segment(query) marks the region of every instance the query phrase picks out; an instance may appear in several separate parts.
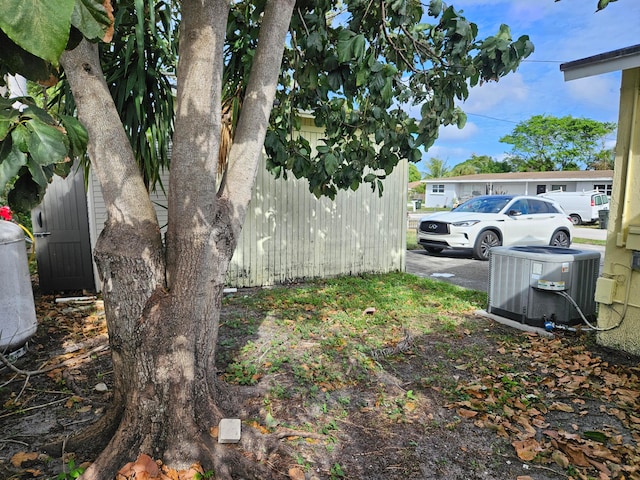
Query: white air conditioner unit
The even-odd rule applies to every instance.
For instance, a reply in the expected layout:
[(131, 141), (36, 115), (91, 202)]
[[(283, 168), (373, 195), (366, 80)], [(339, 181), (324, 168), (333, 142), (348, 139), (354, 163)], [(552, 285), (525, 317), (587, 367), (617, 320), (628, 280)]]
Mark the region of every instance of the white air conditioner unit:
[(493, 247), (490, 252), (489, 267), (488, 312), (533, 326), (543, 327), (547, 320), (557, 324), (573, 325), (583, 321), (577, 309), (566, 296), (571, 297), (584, 316), (590, 321), (596, 319), (595, 284), (599, 274), (600, 254), (597, 252), (550, 246)]

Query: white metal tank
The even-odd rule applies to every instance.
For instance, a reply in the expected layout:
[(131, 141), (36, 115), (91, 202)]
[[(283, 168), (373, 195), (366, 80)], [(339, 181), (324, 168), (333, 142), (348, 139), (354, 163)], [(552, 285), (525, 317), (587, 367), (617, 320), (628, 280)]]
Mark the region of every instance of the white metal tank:
[(29, 272), (24, 233), (19, 226), (7, 221), (0, 220), (0, 351), (9, 353), (23, 346), (35, 332), (37, 327), (34, 299)]

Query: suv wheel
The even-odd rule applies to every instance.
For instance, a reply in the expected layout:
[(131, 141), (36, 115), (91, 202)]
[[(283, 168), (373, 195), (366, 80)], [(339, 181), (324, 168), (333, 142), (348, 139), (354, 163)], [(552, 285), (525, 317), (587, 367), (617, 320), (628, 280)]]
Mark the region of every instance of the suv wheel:
[(479, 260), (485, 261), (489, 259), (489, 252), (492, 247), (500, 246), (502, 243), (498, 235), (494, 231), (488, 230), (483, 232), (477, 237), (475, 245), (473, 251), (473, 257)]
[(550, 241), (549, 245), (559, 247), (568, 248), (570, 245), (570, 238), (567, 232), (561, 230), (554, 233)]

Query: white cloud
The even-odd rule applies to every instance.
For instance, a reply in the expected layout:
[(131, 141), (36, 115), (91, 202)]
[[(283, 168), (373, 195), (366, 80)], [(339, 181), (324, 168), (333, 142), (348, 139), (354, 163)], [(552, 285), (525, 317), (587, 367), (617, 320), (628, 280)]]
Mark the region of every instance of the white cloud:
[(501, 79), (497, 82), (489, 82), (471, 89), (468, 99), (462, 105), (463, 110), (471, 113), (482, 114), (489, 113), (495, 110), (495, 107), (500, 106), (507, 102), (525, 101), (529, 95), (529, 89), (520, 73), (515, 73)]
[(423, 159), (428, 159), (433, 157), (445, 160), (447, 166), (451, 167), (460, 162), (470, 157), (472, 152), (463, 147), (458, 147), (438, 146), (434, 145), (423, 155)]
[(612, 112), (617, 112), (619, 104), (619, 97), (620, 79), (618, 74), (612, 75), (601, 75), (570, 81), (565, 84), (566, 91), (570, 97), (579, 101), (586, 106), (590, 106), (602, 109), (606, 111), (607, 116), (610, 116)]
[(453, 141), (460, 141), (468, 139), (474, 136), (479, 132), (479, 128), (476, 124), (468, 121), (463, 129), (459, 129), (456, 125), (450, 125), (445, 127), (441, 127), (439, 133), (439, 139), (446, 142)]

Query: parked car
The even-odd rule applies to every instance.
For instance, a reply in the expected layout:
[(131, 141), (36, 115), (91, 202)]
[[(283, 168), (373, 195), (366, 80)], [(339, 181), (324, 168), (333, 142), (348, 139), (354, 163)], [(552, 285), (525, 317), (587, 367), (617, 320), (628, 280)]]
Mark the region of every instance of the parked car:
[(438, 253), (447, 248), (456, 248), (473, 249), (473, 257), (480, 260), (488, 260), (490, 249), (495, 246), (528, 245), (549, 245), (563, 247), (570, 247), (573, 223), (557, 202), (543, 197), (510, 195), (487, 195), (472, 198), (450, 211), (436, 213), (420, 218), (417, 229), (417, 240), (429, 253)]
[(574, 225), (579, 225), (585, 223), (593, 223), (599, 220), (599, 210), (609, 210), (609, 200), (606, 194), (602, 193), (597, 190), (576, 192), (569, 192), (559, 190), (538, 194), (556, 201), (571, 218)]

